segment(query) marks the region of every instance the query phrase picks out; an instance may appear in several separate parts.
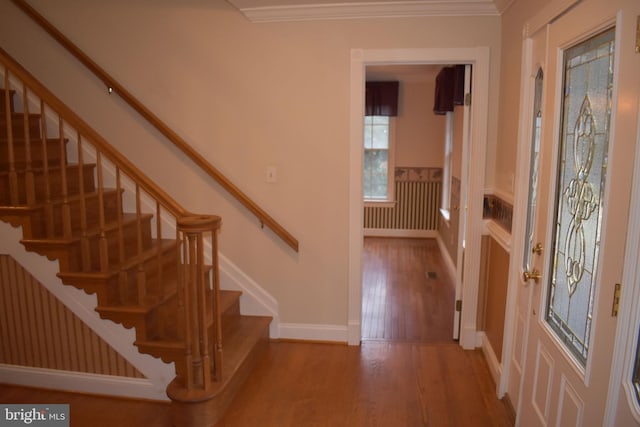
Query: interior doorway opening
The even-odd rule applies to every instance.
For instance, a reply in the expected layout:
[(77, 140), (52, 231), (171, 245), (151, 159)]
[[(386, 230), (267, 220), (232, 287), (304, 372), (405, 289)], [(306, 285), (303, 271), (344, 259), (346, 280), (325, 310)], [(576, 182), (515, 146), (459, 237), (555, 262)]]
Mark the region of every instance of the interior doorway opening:
[(358, 345), (362, 338), (362, 268), (364, 231), (362, 221), (364, 208), (363, 193), (363, 154), (362, 143), (363, 139), (364, 93), (367, 66), (379, 65), (462, 64), (474, 64), (473, 82), (474, 92), (474, 102), (477, 106), (476, 112), (470, 121), (470, 137), (474, 141), (468, 156), (474, 158), (473, 164), (462, 165), (469, 171), (467, 180), (469, 197), (466, 212), (466, 227), (464, 276), (469, 285), (462, 284), (465, 303), (462, 307), (460, 329), (460, 344), (465, 348), (475, 348), (477, 344), (477, 333), (476, 328), (478, 284), (480, 261), (480, 243), (482, 231), (482, 207), (484, 188), (489, 70), (489, 48), (466, 48), (432, 49), (352, 50), (351, 65), (350, 160), (349, 271), (349, 303), (348, 338), (349, 344)]
[(448, 342), (458, 338), (459, 319), (454, 309), (456, 294), (457, 261), (463, 259), (458, 254), (464, 238), (464, 219), (460, 221), (460, 206), (466, 205), (461, 196), (462, 159), (468, 110), (464, 105), (466, 65), (438, 64), (366, 65), (363, 178), (364, 192), (364, 232), (362, 320), (362, 340), (377, 340), (424, 342)]

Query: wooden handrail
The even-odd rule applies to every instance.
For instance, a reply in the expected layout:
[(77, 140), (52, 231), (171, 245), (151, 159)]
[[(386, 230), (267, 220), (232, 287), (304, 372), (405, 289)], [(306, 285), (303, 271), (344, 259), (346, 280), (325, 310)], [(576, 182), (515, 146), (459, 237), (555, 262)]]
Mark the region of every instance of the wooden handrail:
[(266, 225), (293, 249), (298, 253), (299, 249), (298, 240), (261, 208), (216, 168), (194, 149), (182, 138), (145, 106), (63, 34), (24, 0), (12, 0), (12, 2), (39, 25), (101, 80), (107, 87), (110, 93), (115, 92), (126, 102), (202, 169), (225, 189), (237, 200), (257, 217), (262, 225)]

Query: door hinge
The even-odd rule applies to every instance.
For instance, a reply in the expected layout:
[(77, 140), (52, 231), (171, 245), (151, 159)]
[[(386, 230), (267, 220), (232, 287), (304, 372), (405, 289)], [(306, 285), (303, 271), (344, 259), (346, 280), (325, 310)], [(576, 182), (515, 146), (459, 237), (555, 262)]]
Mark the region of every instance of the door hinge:
[(462, 308), (462, 300), (456, 300), (455, 306), (455, 310), (458, 312), (461, 312)]
[(611, 313), (612, 317), (617, 317), (618, 315), (620, 299), (621, 291), (621, 285), (620, 283), (616, 283), (614, 287), (614, 296), (613, 300), (612, 311)]
[(466, 93), (465, 96), (464, 100), (464, 104), (467, 106), (470, 106), (471, 104), (472, 97), (471, 93)]

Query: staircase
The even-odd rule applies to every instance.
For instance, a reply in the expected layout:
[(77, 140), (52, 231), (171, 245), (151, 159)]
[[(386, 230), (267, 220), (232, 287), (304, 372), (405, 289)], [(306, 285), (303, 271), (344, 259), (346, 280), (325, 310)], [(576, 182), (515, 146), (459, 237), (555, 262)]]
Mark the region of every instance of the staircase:
[(154, 184), (56, 98), (0, 48), (0, 60), (4, 83), (0, 92), (0, 219), (22, 229), (22, 243), (26, 249), (60, 262), (58, 277), (66, 284), (97, 296), (97, 311), (101, 317), (134, 329), (138, 351), (175, 364), (176, 377), (166, 388), (172, 402), (171, 421), (175, 426), (212, 426), (220, 418), (264, 349), (268, 339), (269, 317), (240, 315), (239, 292), (220, 290), (217, 257), (217, 233), (221, 224), (220, 217), (190, 214)]

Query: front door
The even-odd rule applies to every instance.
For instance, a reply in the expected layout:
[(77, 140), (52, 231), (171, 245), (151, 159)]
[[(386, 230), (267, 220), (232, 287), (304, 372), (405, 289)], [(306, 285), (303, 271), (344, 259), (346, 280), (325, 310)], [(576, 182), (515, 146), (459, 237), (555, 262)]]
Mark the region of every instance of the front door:
[(524, 426), (603, 426), (617, 318), (611, 314), (615, 283), (621, 283), (637, 130), (638, 72), (635, 45), (636, 18), (640, 13), (640, 3), (636, 0), (583, 0), (531, 36), (531, 55), (540, 54), (544, 80), (542, 94), (538, 178), (531, 246), (540, 245), (525, 274), (526, 285), (520, 295), (531, 293), (531, 304), (521, 303), (527, 311), (528, 335), (523, 343), (524, 369), (518, 407), (518, 424)]

